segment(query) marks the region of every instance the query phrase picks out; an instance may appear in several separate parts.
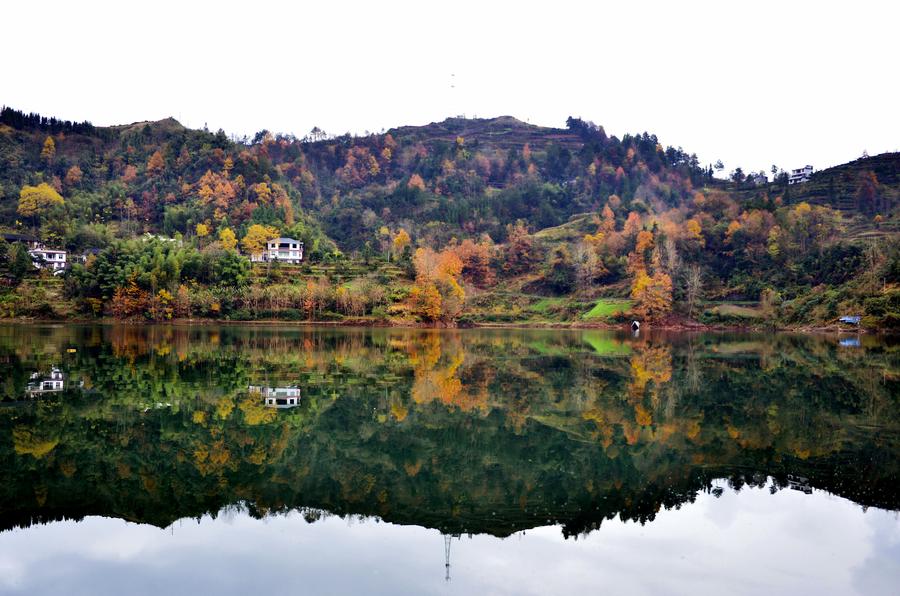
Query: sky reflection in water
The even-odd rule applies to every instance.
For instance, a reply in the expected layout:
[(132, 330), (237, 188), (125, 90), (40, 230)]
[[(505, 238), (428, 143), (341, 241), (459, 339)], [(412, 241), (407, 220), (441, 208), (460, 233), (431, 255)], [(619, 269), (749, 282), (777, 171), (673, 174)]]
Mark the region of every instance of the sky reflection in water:
[(737, 494), (727, 488), (719, 500), (706, 493), (693, 504), (661, 513), (653, 523), (611, 522), (584, 538), (564, 540), (558, 527), (540, 527), (503, 539), (481, 535), (451, 540), (451, 582), (444, 581), (444, 540), (437, 530), (360, 520), (327, 519), (308, 524), (297, 512), (256, 521), (241, 513), (176, 522), (170, 530), (99, 517), (10, 531), (0, 535), (0, 591), (12, 594), (158, 594), (162, 593), (273, 594), (561, 594), (575, 591), (641, 594), (671, 593), (788, 594), (893, 594), (900, 583), (900, 523), (895, 512), (863, 509), (846, 500), (816, 491), (812, 496), (786, 490), (773, 495), (758, 489), (745, 489)]

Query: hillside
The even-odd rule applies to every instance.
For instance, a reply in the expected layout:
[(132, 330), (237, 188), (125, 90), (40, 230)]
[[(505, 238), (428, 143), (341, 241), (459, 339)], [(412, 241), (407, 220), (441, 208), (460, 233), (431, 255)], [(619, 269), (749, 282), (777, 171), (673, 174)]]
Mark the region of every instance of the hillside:
[[(63, 292), (80, 312), (117, 315), (243, 317), (371, 316), (396, 322), (517, 321), (521, 320), (582, 321), (599, 315), (607, 322), (629, 316), (665, 321), (669, 315), (715, 323), (747, 323), (827, 323), (846, 311), (873, 313), (868, 323), (880, 325), (893, 312), (900, 160), (896, 153), (870, 157), (815, 173), (809, 182), (789, 187), (783, 180), (761, 186), (719, 179), (694, 156), (647, 133), (609, 137), (601, 126), (570, 117), (564, 129), (537, 127), (508, 116), (489, 119), (452, 118), (423, 126), (403, 126), (378, 135), (330, 137), (316, 129), (303, 139), (261, 131), (250, 140), (186, 128), (173, 119), (108, 127), (62, 121), (4, 108), (0, 116), (0, 232), (36, 235), (49, 245), (97, 253), (96, 263), (72, 267)], [(308, 264), (300, 269), (254, 271), (235, 251), (252, 252), (263, 238), (281, 235), (303, 241)], [(300, 287), (288, 301), (243, 295), (245, 284), (260, 291), (274, 283)], [(20, 295), (7, 313), (60, 311)], [(24, 276), (28, 259), (11, 248), (3, 261), (19, 263), (14, 279)], [(147, 234), (176, 238), (176, 245), (134, 240)], [(183, 287), (183, 307), (145, 305), (174, 298)], [(765, 292), (774, 302), (763, 311), (750, 310)], [(751, 302), (741, 307), (716, 304), (721, 300)], [(132, 306), (114, 309), (115, 296)]]

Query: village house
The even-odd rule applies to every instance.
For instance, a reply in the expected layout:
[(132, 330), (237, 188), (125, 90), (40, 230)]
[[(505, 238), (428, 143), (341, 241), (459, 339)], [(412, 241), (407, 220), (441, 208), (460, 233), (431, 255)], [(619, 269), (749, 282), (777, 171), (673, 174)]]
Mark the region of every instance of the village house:
[(789, 177), (788, 183), (792, 185), (793, 184), (801, 183), (809, 181), (813, 171), (813, 166), (807, 165), (802, 168), (792, 170)]
[(303, 255), (304, 247), (303, 242), (290, 238), (281, 237), (267, 241), (264, 251), (260, 253), (252, 254), (250, 258), (252, 262), (283, 262), (293, 264), (300, 264), (303, 259)]
[(751, 172), (747, 178), (749, 182), (757, 186), (760, 186), (768, 184), (768, 177), (764, 172), (760, 171), (761, 172)]
[(55, 275), (63, 272), (67, 265), (67, 251), (59, 249), (49, 249), (40, 244), (35, 244), (28, 251), (36, 268), (51, 270)]

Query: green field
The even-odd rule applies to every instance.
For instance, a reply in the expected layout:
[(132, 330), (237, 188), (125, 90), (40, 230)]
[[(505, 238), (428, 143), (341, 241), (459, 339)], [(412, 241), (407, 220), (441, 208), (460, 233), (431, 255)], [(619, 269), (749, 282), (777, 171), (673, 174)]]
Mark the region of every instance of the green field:
[(585, 320), (597, 319), (609, 317), (617, 313), (628, 312), (631, 308), (633, 303), (631, 300), (617, 299), (600, 299), (591, 310), (581, 317)]

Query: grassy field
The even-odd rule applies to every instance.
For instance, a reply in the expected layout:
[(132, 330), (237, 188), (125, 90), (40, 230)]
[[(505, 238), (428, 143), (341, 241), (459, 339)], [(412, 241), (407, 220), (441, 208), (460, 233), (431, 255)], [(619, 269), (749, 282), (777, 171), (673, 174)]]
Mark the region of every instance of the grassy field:
[(582, 320), (589, 320), (606, 318), (619, 313), (623, 313), (630, 310), (633, 303), (631, 300), (617, 299), (599, 299), (593, 308), (582, 316)]

